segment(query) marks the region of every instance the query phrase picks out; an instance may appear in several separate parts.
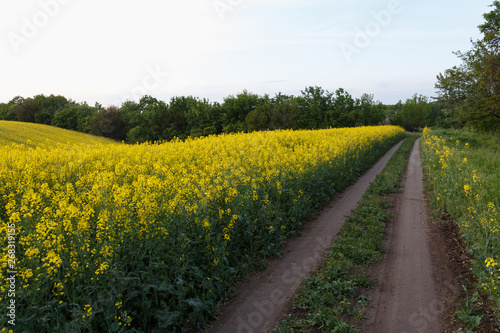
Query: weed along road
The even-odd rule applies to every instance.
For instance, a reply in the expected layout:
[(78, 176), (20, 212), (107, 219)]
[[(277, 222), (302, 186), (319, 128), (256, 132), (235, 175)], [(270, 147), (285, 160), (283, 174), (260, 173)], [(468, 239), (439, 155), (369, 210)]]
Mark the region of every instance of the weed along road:
[(441, 315), (443, 311), (443, 303), (436, 291), (436, 282), (433, 277), (433, 267), (429, 242), (427, 209), (424, 193), (422, 168), (419, 150), (419, 140), (417, 140), (412, 150), (406, 176), (403, 182), (403, 193), (399, 195), (396, 205), (395, 218), (392, 230), (388, 230), (386, 249), (387, 253), (378, 277), (379, 283), (374, 291), (372, 307), (367, 314), (367, 320), (363, 331), (379, 333), (394, 332), (423, 332), (427, 333), (441, 332)]
[(317, 218), (306, 225), (300, 237), (289, 240), (282, 250), (283, 257), (272, 259), (266, 270), (255, 274), (241, 283), (236, 292), (236, 296), (222, 308), (222, 313), (218, 321), (214, 322), (208, 332), (217, 333), (258, 333), (271, 331), (278, 323), (281, 316), (290, 305), (292, 293), (297, 289), (304, 278), (321, 263), (345, 220), (346, 216), (356, 207), (369, 185), (383, 169), (391, 157), (401, 144), (401, 142), (392, 148), (369, 170), (353, 185), (337, 196), (320, 214)]

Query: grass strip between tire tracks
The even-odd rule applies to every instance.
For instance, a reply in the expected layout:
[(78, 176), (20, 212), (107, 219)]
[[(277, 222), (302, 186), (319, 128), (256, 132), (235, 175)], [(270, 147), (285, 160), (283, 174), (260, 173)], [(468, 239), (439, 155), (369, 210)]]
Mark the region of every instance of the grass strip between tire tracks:
[(311, 277), (305, 280), (295, 295), (293, 309), (274, 331), (274, 333), (307, 332), (358, 332), (357, 326), (363, 318), (365, 310), (370, 301), (369, 297), (359, 293), (359, 289), (373, 285), (376, 281), (366, 273), (366, 268), (371, 265), (380, 261), (383, 257), (385, 226), (390, 217), (391, 194), (398, 191), (398, 184), (401, 180), (405, 172), (412, 147), (419, 135), (411, 134), (390, 160), (384, 169), (369, 187), (358, 207), (346, 221), (332, 245), (331, 250), (322, 268), (312, 273)]

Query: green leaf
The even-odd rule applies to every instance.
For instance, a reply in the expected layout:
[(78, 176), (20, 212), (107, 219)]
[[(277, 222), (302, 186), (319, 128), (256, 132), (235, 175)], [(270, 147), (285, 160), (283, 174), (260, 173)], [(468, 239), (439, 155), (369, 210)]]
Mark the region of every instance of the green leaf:
[(155, 317), (158, 321), (159, 325), (159, 328), (164, 329), (165, 329), (174, 324), (177, 318), (181, 317), (181, 312), (177, 311), (173, 312), (157, 313)]
[(190, 298), (192, 299), (187, 299), (185, 302), (189, 305), (195, 308), (201, 308), (203, 306), (203, 302), (198, 298)]

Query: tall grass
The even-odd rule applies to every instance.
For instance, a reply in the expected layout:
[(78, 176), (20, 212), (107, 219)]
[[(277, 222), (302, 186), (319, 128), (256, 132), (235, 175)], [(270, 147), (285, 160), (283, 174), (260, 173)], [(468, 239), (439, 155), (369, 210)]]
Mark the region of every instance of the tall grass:
[(431, 202), (434, 208), (440, 211), (449, 213), (459, 225), (462, 236), (466, 240), (469, 252), (475, 256), (473, 269), (479, 281), (478, 287), (490, 296), (497, 304), (497, 315), (500, 314), (500, 268), (497, 264), (500, 260), (500, 222), (498, 210), (500, 206), (500, 156), (499, 152), (500, 144), (498, 137), (483, 135), (462, 131), (431, 131), (427, 128), (424, 132), (424, 139), (421, 146), (424, 159), (424, 168), (431, 195)]

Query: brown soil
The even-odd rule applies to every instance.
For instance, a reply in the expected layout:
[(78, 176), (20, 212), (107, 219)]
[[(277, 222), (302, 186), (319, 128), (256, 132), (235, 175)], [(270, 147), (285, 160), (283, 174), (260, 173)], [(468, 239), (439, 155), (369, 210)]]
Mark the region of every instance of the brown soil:
[(440, 228), (429, 221), (429, 208), (424, 193), (422, 168), (418, 140), (412, 150), (406, 176), (402, 182), (403, 192), (396, 197), (393, 217), (387, 227), (386, 256), (381, 263), (372, 268), (372, 274), (378, 278), (379, 283), (366, 293), (372, 298), (372, 306), (367, 312), (367, 318), (363, 324), (362, 332), (445, 332), (447, 323), (445, 319), (452, 310), (453, 300), (460, 295), (459, 281), (455, 280), (455, 273), (448, 262), (447, 253), (446, 233), (436, 229)]
[(282, 251), (284, 257), (271, 260), (266, 270), (256, 273), (244, 281), (238, 286), (235, 297), (226, 305), (222, 309), (220, 318), (212, 324), (212, 328), (207, 332), (220, 333), (257, 333), (270, 331), (277, 325), (279, 320), (291, 306), (291, 302), (293, 293), (310, 271), (317, 268), (323, 260), (333, 240), (345, 221), (345, 217), (350, 214), (362, 197), (370, 183), (374, 181), (377, 174), (383, 169), (390, 158), (401, 144), (400, 142), (386, 154), (352, 186), (347, 189), (333, 200), (320, 214), (315, 220), (307, 224), (301, 236), (297, 238), (289, 240)]
[[(402, 183), (403, 192), (395, 197), (393, 217), (387, 225), (385, 250), (386, 254), (383, 262), (371, 268), (369, 273), (380, 281), (372, 289), (361, 291), (372, 298), (371, 308), (367, 312), (367, 317), (362, 326), (362, 332), (455, 332), (464, 330), (467, 326), (456, 318), (455, 313), (464, 302), (465, 296), (464, 285), (469, 288), (476, 282), (470, 269), (472, 256), (467, 253), (465, 245), (460, 235), (458, 226), (446, 215), (431, 218), (430, 208), (425, 196), (422, 178), (422, 171), (417, 141), (412, 152), (406, 176)], [(481, 326), (476, 328), (476, 332), (494, 332), (493, 324), (494, 320), (490, 309), (492, 304), (484, 295), (474, 305), (485, 312)]]

